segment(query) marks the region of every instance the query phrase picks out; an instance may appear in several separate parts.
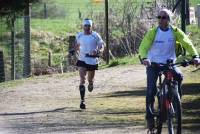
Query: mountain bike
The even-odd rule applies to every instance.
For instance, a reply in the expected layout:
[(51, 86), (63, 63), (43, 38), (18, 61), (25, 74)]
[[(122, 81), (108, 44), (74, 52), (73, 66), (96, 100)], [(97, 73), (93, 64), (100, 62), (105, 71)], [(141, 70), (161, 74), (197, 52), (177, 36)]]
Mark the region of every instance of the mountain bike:
[(181, 134), (182, 122), (182, 109), (179, 91), (178, 90), (178, 82), (173, 78), (175, 77), (174, 72), (174, 67), (177, 66), (181, 66), (185, 67), (191, 64), (193, 64), (192, 59), (191, 61), (187, 61), (185, 60), (181, 62), (177, 63), (173, 63), (173, 60), (167, 60), (166, 64), (159, 63), (161, 64), (156, 63), (152, 63), (152, 66), (158, 67), (162, 67), (162, 71), (159, 72), (159, 77), (158, 75), (159, 80), (157, 88), (157, 95), (156, 93), (157, 99), (157, 108), (153, 109), (151, 108), (154, 106), (149, 106), (148, 109), (155, 119), (155, 127), (147, 132), (149, 134), (161, 134), (163, 125), (166, 121), (167, 125), (168, 133), (171, 134)]
[[(191, 64), (193, 64), (193, 61), (185, 61), (187, 60), (177, 63), (173, 64), (173, 60), (169, 60), (168, 59), (167, 64), (162, 64), (152, 63), (152, 66), (158, 67), (158, 68), (162, 67), (162, 71), (159, 72), (159, 83), (157, 92), (156, 97), (157, 95), (157, 107), (155, 110), (153, 105), (148, 105), (148, 109), (155, 119), (156, 120), (154, 128), (148, 131), (147, 133), (154, 134), (161, 134), (162, 130), (163, 123), (167, 122), (167, 126), (169, 134), (173, 134), (178, 133), (176, 134), (181, 134), (182, 118), (182, 111), (180, 97), (178, 89), (178, 83), (175, 79), (175, 77), (174, 70), (175, 66), (181, 66), (185, 67)], [(139, 57), (141, 62), (142, 64), (142, 61), (140, 57)]]

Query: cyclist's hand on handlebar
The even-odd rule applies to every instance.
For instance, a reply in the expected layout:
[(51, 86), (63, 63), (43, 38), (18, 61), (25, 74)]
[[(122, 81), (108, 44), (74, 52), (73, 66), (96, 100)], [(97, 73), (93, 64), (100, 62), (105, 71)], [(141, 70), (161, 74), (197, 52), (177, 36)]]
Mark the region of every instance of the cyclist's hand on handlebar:
[(194, 58), (193, 61), (194, 65), (198, 66), (199, 64), (200, 66), (200, 58)]
[(142, 62), (142, 64), (146, 66), (150, 66), (151, 65), (151, 61), (148, 59), (143, 59)]

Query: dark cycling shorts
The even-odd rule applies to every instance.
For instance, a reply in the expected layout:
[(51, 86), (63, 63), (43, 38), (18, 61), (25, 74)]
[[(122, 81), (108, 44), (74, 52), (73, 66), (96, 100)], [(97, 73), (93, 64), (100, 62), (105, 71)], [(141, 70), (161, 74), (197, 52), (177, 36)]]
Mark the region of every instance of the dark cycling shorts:
[(85, 63), (84, 61), (78, 60), (76, 64), (78, 67), (83, 67), (87, 69), (87, 71), (99, 70), (98, 69), (98, 64), (94, 65), (90, 65)]

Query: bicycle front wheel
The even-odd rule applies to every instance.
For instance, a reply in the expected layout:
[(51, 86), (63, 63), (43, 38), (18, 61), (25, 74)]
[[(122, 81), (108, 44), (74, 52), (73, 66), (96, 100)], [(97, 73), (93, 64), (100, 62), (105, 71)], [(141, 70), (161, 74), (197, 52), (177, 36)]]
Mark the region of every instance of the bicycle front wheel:
[(169, 134), (181, 134), (182, 120), (182, 108), (180, 99), (179, 95), (178, 95), (174, 96), (174, 97), (171, 104), (170, 103), (170, 107), (167, 111), (168, 114), (167, 119), (168, 130)]

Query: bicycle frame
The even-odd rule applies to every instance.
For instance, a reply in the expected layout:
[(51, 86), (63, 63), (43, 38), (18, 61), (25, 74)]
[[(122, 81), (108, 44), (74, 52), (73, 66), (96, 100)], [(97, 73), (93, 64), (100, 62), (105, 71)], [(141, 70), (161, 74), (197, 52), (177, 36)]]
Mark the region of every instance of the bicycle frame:
[[(161, 113), (162, 115), (163, 113), (162, 122), (165, 122), (167, 119), (167, 112), (169, 109), (172, 113), (170, 114), (174, 114), (174, 108), (172, 103), (172, 99), (173, 95), (174, 92), (172, 87), (176, 85), (173, 84), (175, 83), (174, 80), (174, 75), (171, 69), (165, 72), (161, 72), (161, 74), (159, 76), (159, 86), (160, 84), (158, 94), (160, 94), (158, 99), (159, 103), (159, 109)], [(163, 73), (165, 77), (163, 81), (162, 82), (162, 77)], [(167, 87), (164, 87), (165, 86)]]

